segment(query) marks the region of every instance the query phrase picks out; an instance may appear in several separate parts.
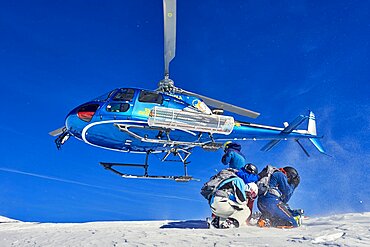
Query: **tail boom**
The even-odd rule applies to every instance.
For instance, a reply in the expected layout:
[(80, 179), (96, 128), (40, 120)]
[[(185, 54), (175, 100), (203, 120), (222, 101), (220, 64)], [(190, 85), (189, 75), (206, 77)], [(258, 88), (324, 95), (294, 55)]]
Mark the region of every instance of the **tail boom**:
[[(265, 146), (261, 148), (261, 151), (266, 151), (266, 152), (270, 150), (274, 147), (283, 139), (288, 138), (289, 135), (294, 134), (294, 138), (295, 140), (303, 150), (308, 157), (309, 155), (307, 151), (299, 141), (299, 139), (309, 139), (311, 142), (320, 153), (326, 154), (326, 152), (318, 138), (323, 138), (317, 136), (316, 123), (316, 119), (314, 113), (310, 110), (308, 116), (299, 115), (299, 116), (289, 124), (285, 126), (285, 128), (278, 134), (277, 138), (270, 141)], [(307, 130), (297, 130), (296, 128), (306, 120), (308, 118), (308, 123)]]

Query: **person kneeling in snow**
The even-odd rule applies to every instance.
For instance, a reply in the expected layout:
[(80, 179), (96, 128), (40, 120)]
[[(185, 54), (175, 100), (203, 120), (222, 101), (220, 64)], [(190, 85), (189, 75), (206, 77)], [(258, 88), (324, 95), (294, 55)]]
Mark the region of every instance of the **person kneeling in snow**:
[(255, 183), (251, 183), (245, 184), (241, 178), (237, 177), (231, 177), (222, 182), (217, 188), (216, 192), (212, 196), (209, 202), (213, 215), (215, 216), (211, 223), (212, 226), (218, 228), (226, 228), (239, 227), (247, 225), (247, 220), (251, 214), (251, 211), (248, 206), (248, 200), (253, 200), (247, 196), (254, 197), (258, 194), (258, 188)]
[[(300, 182), (300, 177), (296, 169), (288, 166), (283, 168), (278, 169), (270, 166), (267, 166), (259, 175), (260, 179), (257, 183), (260, 190), (257, 205), (262, 214), (258, 222), (259, 227), (264, 227), (269, 226), (281, 228), (289, 228), (298, 227), (298, 223), (293, 214), (293, 210), (291, 210), (287, 204)], [(260, 185), (264, 182), (264, 186)]]

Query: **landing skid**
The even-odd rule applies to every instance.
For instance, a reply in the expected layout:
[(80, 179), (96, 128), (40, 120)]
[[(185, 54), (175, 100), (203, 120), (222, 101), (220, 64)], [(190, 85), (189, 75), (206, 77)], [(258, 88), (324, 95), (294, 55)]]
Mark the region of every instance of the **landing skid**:
[(201, 181), (198, 179), (196, 179), (191, 176), (160, 176), (142, 175), (138, 175), (126, 174), (119, 171), (111, 167), (114, 166), (125, 166), (138, 167), (142, 167), (145, 165), (132, 164), (128, 164), (110, 163), (100, 162), (100, 163), (105, 169), (110, 171), (122, 177), (123, 178), (127, 178), (146, 179), (154, 179), (169, 180), (173, 180), (177, 182), (188, 182), (192, 180), (193, 181)]
[[(148, 159), (150, 152), (147, 152), (145, 162), (144, 164), (136, 164), (118, 163), (114, 163), (100, 162), (100, 166), (101, 164), (105, 169), (110, 171), (122, 177), (123, 178), (127, 178), (148, 179), (156, 179), (169, 180), (173, 180), (177, 182), (188, 182), (192, 180), (193, 181), (201, 181), (198, 179), (196, 179), (191, 176), (188, 176), (187, 171), (187, 164), (186, 160), (190, 154), (190, 152), (189, 151), (185, 157), (186, 158), (182, 158), (178, 151), (174, 151), (176, 155), (180, 156), (182, 163), (183, 161), (185, 174), (184, 176), (169, 176), (149, 175), (148, 172)], [(124, 173), (112, 167), (115, 167), (113, 166), (138, 167), (144, 168), (144, 175), (137, 175)], [(166, 154), (162, 161), (166, 160), (169, 154)]]

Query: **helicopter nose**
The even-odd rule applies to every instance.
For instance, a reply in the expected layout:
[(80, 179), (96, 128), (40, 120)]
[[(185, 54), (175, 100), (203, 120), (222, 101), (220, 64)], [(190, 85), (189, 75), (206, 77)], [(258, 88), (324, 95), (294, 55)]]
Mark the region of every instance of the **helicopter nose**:
[(81, 137), (81, 133), (83, 128), (83, 126), (81, 126), (81, 120), (78, 118), (77, 111), (78, 110), (74, 109), (66, 116), (65, 121), (65, 125), (69, 132), (75, 136), (80, 137)]
[(88, 103), (81, 105), (72, 110), (67, 116), (65, 121), (65, 125), (70, 132), (76, 136), (81, 137), (81, 133), (83, 129), (87, 124), (91, 122), (94, 116), (100, 105), (95, 103)]
[(72, 111), (66, 116), (65, 121), (65, 125), (67, 128), (67, 129), (71, 130), (69, 129), (73, 129), (74, 123), (73, 125), (74, 121), (75, 116), (76, 118), (76, 113), (73, 111)]

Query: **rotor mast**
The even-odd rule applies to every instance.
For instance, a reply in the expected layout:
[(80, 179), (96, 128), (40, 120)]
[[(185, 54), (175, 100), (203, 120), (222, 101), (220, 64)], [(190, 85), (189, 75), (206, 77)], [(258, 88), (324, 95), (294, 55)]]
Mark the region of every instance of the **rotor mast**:
[(176, 44), (176, 0), (163, 0), (164, 27), (164, 79), (159, 82), (158, 86), (161, 91), (167, 92), (172, 91), (174, 87), (174, 83), (169, 77), (169, 66), (171, 62), (175, 56)]

